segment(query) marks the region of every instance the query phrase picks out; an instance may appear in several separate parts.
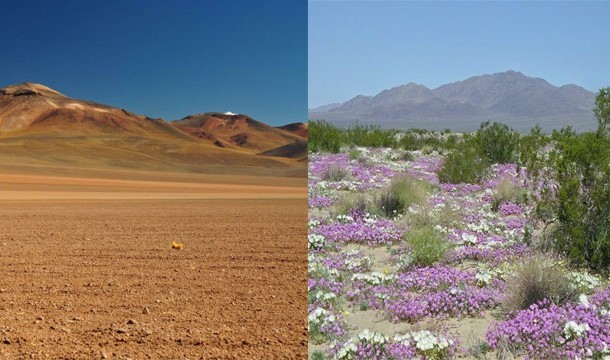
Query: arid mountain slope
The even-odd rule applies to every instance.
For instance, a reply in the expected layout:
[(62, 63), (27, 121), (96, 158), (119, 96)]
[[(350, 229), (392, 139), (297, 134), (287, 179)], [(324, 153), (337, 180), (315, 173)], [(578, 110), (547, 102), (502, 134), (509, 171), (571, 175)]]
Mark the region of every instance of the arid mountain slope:
[(27, 83), (0, 88), (0, 163), (13, 166), (20, 164), (24, 165), (67, 168), (127, 169), (214, 174), (238, 174), (292, 176), (306, 176), (305, 166), (293, 159), (255, 155), (261, 152), (294, 142), (299, 138), (288, 132), (276, 129), (243, 116), (233, 121), (232, 132), (247, 134), (248, 151), (238, 146), (232, 145), (230, 136), (225, 140), (223, 136), (228, 133), (228, 129), (215, 135), (228, 146), (220, 147), (209, 141), (205, 141), (162, 119), (153, 119), (121, 109), (89, 101), (75, 100), (43, 85)]
[(308, 135), (308, 124), (306, 123), (298, 122), (296, 123), (292, 123), (285, 125), (277, 127), (279, 129), (287, 131), (307, 139)]
[(19, 85), (13, 85), (0, 89), (0, 133), (4, 135), (18, 132), (20, 134), (47, 133), (59, 133), (65, 135), (98, 135), (109, 134), (157, 136), (161, 135), (186, 138), (185, 134), (175, 130), (171, 125), (160, 119), (152, 119), (142, 115), (137, 115), (124, 110), (88, 101), (72, 99), (54, 90), (39, 84), (26, 83)]
[(269, 156), (290, 158), (302, 162), (307, 162), (307, 152), (308, 148), (306, 139), (302, 141), (300, 141), (285, 145), (260, 153), (260, 155)]
[(309, 119), (324, 119), (339, 125), (348, 125), (358, 122), (365, 124), (374, 124), (392, 128), (424, 128), (440, 130), (447, 128), (459, 131), (470, 131), (476, 129), (482, 121), (488, 120), (504, 122), (521, 131), (528, 131), (534, 124), (540, 124), (546, 131), (570, 125), (579, 131), (589, 130), (597, 126), (592, 111), (595, 94), (575, 85), (554, 86), (543, 79), (530, 77), (514, 70), (499, 73), (477, 76), (444, 85), (434, 89), (429, 89), (422, 85), (411, 83), (385, 90), (374, 96), (359, 95), (341, 104), (328, 107), (318, 107), (309, 111)]
[(172, 124), (178, 128), (194, 136), (214, 143), (219, 146), (240, 148), (255, 153), (265, 151), (301, 140), (298, 136), (288, 131), (272, 127), (261, 122), (255, 120), (246, 115), (239, 114), (211, 112), (188, 116), (180, 120), (173, 121)]

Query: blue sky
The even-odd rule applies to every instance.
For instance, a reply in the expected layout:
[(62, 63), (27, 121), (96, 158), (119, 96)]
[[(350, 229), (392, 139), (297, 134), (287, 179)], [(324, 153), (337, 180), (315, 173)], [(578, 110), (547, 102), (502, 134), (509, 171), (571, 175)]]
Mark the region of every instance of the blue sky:
[(543, 78), (555, 85), (574, 83), (594, 92), (610, 84), (610, 2), (575, 1), (571, 2), (478, 2), (336, 1), (311, 0), (309, 4), (308, 103), (310, 107), (348, 100), (357, 94), (374, 95), (385, 89), (411, 82), (423, 84), (431, 88), (476, 75), (513, 70), (520, 71), (529, 76)]
[(0, 10), (0, 87), (28, 81), (45, 84), (69, 96), (108, 104), (146, 115), (171, 120), (195, 113), (210, 111), (229, 111), (249, 114), (259, 120), (275, 125), (306, 120), (307, 94), (307, 0), (249, 0), (159, 1), (130, 0), (80, 1), (75, 0), (43, 1), (5, 1)]

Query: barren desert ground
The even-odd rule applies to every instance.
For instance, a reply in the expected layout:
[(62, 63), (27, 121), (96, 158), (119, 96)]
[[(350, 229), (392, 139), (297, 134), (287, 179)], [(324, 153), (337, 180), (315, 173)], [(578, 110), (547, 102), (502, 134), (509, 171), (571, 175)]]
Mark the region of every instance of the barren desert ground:
[[(119, 174), (75, 170), (57, 171), (15, 168), (0, 173), (0, 265), (3, 271), (0, 281), (0, 358), (5, 359), (288, 359), (305, 358), (307, 353), (306, 294), (306, 178), (280, 178), (159, 174), (127, 171)], [(171, 250), (172, 241), (184, 244), (183, 250)]]

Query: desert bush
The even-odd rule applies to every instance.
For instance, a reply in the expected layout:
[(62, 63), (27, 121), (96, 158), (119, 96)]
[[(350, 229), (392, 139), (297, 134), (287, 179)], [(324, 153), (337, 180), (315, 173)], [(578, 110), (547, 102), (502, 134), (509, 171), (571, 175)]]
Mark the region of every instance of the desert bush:
[(402, 133), (397, 145), (397, 146), (405, 150), (413, 151), (420, 150), (426, 154), (430, 153), (434, 150), (440, 151), (454, 149), (459, 142), (459, 137), (454, 134), (450, 135), (438, 133), (431, 133), (426, 131), (415, 129), (411, 129)]
[(421, 204), (426, 200), (429, 189), (428, 183), (408, 177), (396, 177), (391, 182), (388, 187), (382, 190), (376, 199), (376, 204), (382, 214), (388, 217), (392, 217), (404, 212), (404, 210), (413, 204)]
[(315, 152), (325, 151), (323, 152), (338, 153), (344, 147), (350, 146), (373, 147), (386, 147), (397, 148), (399, 144), (396, 138), (397, 130), (392, 130), (382, 129), (378, 126), (372, 125), (365, 125), (355, 124), (345, 129), (341, 129), (323, 120), (309, 121), (308, 145), (309, 149)]
[(419, 137), (411, 131), (410, 131), (403, 133), (402, 136), (399, 141), (399, 145), (402, 149), (406, 150), (411, 151), (419, 150), (421, 148), (422, 144), (422, 143)]
[(445, 149), (450, 150), (455, 149), (458, 145), (460, 141), (459, 137), (457, 135), (453, 134), (452, 134), (448, 136), (447, 135), (447, 140), (446, 140), (444, 145)]
[(593, 110), (595, 116), (598, 121), (598, 131), (602, 132), (607, 130), (608, 125), (610, 125), (610, 87), (605, 87), (607, 88), (600, 89), (596, 97), (595, 102), (595, 106)]
[(430, 266), (444, 258), (445, 255), (450, 248), (450, 244), (441, 232), (433, 227), (423, 227), (421, 228), (415, 228), (405, 234), (405, 240), (412, 247), (413, 262), (418, 265), (423, 266)]
[(487, 168), (487, 164), (484, 158), (481, 157), (475, 148), (464, 143), (462, 146), (448, 154), (442, 168), (438, 173), (439, 181), (443, 183), (478, 183)]
[(408, 218), (408, 223), (411, 227), (416, 228), (431, 227), (437, 224), (438, 220), (431, 210), (430, 206), (425, 206), (416, 212), (411, 214)]
[(322, 180), (336, 182), (346, 180), (351, 180), (351, 172), (347, 169), (335, 164), (330, 164), (325, 171), (321, 174)]
[(559, 145), (559, 154), (556, 161), (557, 179), (556, 217), (559, 223), (558, 230), (555, 234), (555, 249), (565, 255), (573, 262), (579, 265), (584, 265), (597, 270), (607, 269), (610, 264), (610, 200), (610, 140), (606, 134), (601, 132), (565, 137)]
[(396, 140), (396, 130), (390, 130), (382, 129), (378, 126), (372, 125), (365, 125), (355, 124), (345, 130), (345, 138), (349, 144), (366, 147), (387, 147), (396, 148), (398, 144)]
[(308, 147), (311, 151), (318, 152), (324, 151), (322, 152), (338, 153), (343, 145), (343, 139), (344, 137), (342, 131), (326, 121), (320, 120), (322, 121), (310, 121), (308, 125)]
[(407, 151), (402, 151), (404, 152), (400, 153), (399, 159), (405, 161), (412, 161), (414, 160), (414, 156), (411, 152)]
[(468, 349), (468, 354), (475, 359), (480, 360), (488, 359), (487, 353), (491, 351), (489, 344), (485, 341), (477, 338), (473, 336), (468, 341), (472, 344)]
[(551, 137), (557, 142), (556, 153), (552, 158), (556, 176), (556, 197), (547, 196), (538, 206), (546, 210), (546, 214), (554, 214), (558, 223), (557, 229), (554, 234), (555, 239), (553, 245), (557, 251), (566, 256), (577, 265), (585, 265), (592, 269), (606, 271), (610, 265), (610, 188), (610, 140), (607, 126), (610, 119), (610, 88), (601, 89), (596, 99), (594, 111), (598, 121), (598, 132), (576, 135), (572, 129), (567, 127), (558, 132), (554, 131)]
[(422, 146), (421, 150), (424, 155), (426, 155), (430, 154), (434, 151), (434, 147), (430, 145), (425, 145), (423, 146)]
[(527, 203), (527, 192), (523, 189), (519, 187), (513, 182), (509, 178), (504, 178), (497, 186), (495, 190), (493, 195), (492, 208), (495, 211), (497, 211), (500, 205), (505, 202), (510, 202), (520, 204)]
[(365, 213), (369, 212), (370, 213), (374, 211), (372, 208), (372, 202), (368, 199), (367, 195), (361, 193), (349, 192), (341, 195), (335, 204), (333, 208), (333, 216), (342, 215), (346, 215), (350, 213), (354, 209)]
[(541, 169), (544, 168), (545, 164), (544, 158), (541, 153), (542, 148), (549, 143), (550, 139), (549, 137), (544, 135), (540, 126), (536, 125), (530, 130), (530, 134), (521, 137), (519, 147), (520, 148), (519, 155), (519, 164), (527, 168), (528, 176), (532, 180), (537, 181)]
[(579, 294), (572, 286), (568, 271), (561, 265), (554, 262), (551, 258), (543, 256), (535, 256), (520, 264), (513, 275), (507, 282), (508, 286), (504, 306), (504, 311), (509, 312), (527, 309), (531, 305), (546, 299), (558, 306), (577, 299)]
[(316, 350), (312, 352), (311, 356), (311, 360), (325, 360), (326, 358), (324, 354), (325, 353), (320, 350)]
[(359, 150), (355, 149), (350, 149), (348, 152), (349, 159), (352, 160), (357, 160), (361, 156), (361, 152)]
[(515, 161), (519, 145), (519, 134), (507, 125), (495, 122), (492, 124), (488, 121), (481, 124), (480, 128), (476, 133), (474, 137), (474, 142), (479, 153), (487, 159), (491, 163), (511, 163)]

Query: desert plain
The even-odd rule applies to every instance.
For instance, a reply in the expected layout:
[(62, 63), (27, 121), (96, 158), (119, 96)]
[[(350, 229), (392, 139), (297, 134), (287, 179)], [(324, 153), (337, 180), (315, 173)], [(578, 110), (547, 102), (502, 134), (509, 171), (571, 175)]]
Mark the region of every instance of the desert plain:
[[(81, 359), (107, 358), (128, 359), (300, 358), (306, 353), (307, 343), (305, 285), (306, 192), (303, 179), (268, 177), (241, 178), (234, 176), (217, 176), (200, 183), (191, 182), (195, 176), (161, 174), (159, 181), (132, 180), (128, 171), (122, 171), (122, 179), (82, 177), (48, 176), (37, 174), (0, 174), (0, 262), (3, 272), (0, 282), (0, 358)], [(173, 241), (185, 245), (182, 250), (170, 249)], [(133, 172), (131, 177), (137, 179), (141, 172)]]
[(297, 359), (307, 357), (306, 290), (307, 244), (306, 138), (287, 130), (272, 127), (243, 115), (210, 113), (188, 117), (184, 126), (95, 103), (72, 99), (44, 86), (30, 83), (0, 89), (0, 304), (0, 359)]

